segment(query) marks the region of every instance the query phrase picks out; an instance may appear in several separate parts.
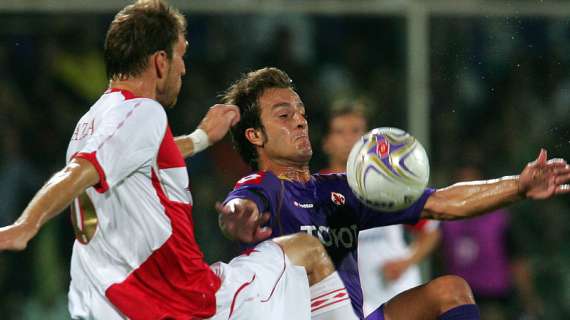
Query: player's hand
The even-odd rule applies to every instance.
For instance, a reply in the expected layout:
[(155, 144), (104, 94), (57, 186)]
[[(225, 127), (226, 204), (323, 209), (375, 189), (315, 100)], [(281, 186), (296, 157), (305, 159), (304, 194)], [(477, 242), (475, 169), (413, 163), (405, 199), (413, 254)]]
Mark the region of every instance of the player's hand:
[(233, 199), (225, 205), (216, 202), (216, 209), (219, 215), (219, 225), (225, 236), (231, 239), (246, 243), (255, 243), (266, 239), (270, 236), (272, 232), (271, 228), (262, 226), (271, 218), (269, 213), (260, 214), (257, 206), (253, 201), (245, 199)]
[(0, 228), (0, 251), (12, 250), (13, 251), (20, 251), (26, 248), (29, 241), (35, 233), (24, 226), (20, 224), (15, 224)]
[(541, 149), (537, 159), (526, 166), (520, 175), (519, 180), (519, 193), (527, 198), (536, 199), (546, 199), (558, 194), (570, 193), (570, 185), (568, 184), (570, 180), (570, 166), (562, 159), (553, 159), (547, 160), (547, 150)]
[(394, 281), (400, 278), (401, 275), (409, 268), (410, 264), (408, 260), (403, 259), (401, 260), (394, 260), (386, 262), (382, 267), (381, 271), (385, 279), (389, 281)]
[(205, 116), (200, 123), (198, 127), (206, 132), (210, 144), (214, 144), (223, 138), (231, 127), (235, 125), (240, 119), (240, 114), (239, 109), (236, 105), (222, 104), (216, 104), (210, 108)]

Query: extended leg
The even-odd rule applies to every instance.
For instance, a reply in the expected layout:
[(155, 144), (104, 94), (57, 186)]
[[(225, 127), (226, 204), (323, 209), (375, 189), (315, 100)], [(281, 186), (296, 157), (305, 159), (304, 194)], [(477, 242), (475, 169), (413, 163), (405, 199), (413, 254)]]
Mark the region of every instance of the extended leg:
[(305, 267), (309, 280), (311, 295), (311, 318), (314, 320), (354, 320), (358, 319), (354, 312), (346, 289), (324, 247), (318, 239), (310, 235), (302, 233), (292, 235), (273, 239), (273, 240), (281, 245), (289, 259), (293, 264)]
[(289, 259), (293, 264), (305, 267), (309, 279), (309, 283), (311, 286), (319, 282), (331, 274), (335, 272), (335, 268), (329, 256), (323, 246), (317, 238), (303, 233), (296, 234), (272, 239), (281, 245)]
[(403, 292), (386, 303), (384, 307), (384, 314), (385, 320), (412, 320), (459, 319), (468, 320), (479, 319), (478, 313), (472, 293), (470, 288), (466, 281), (459, 277), (455, 276), (444, 276), (435, 279), (424, 285), (419, 286)]

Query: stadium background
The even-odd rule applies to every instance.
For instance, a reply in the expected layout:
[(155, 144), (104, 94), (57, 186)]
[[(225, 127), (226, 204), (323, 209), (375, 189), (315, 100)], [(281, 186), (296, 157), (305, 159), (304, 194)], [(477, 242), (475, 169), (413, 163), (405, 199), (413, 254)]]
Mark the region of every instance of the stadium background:
[[(316, 170), (325, 164), (319, 148), (326, 112), (335, 99), (356, 98), (368, 101), (371, 126), (398, 126), (413, 132), (428, 147), (432, 165), (431, 185), (439, 187), (453, 182), (452, 171), (461, 162), (474, 159), (483, 163), (486, 177), (516, 173), (545, 146), (553, 156), (570, 158), (570, 24), (570, 3), (566, 1), (442, 1), (368, 0), (324, 1), (281, 0), (185, 1), (170, 1), (185, 12), (189, 20), (187, 73), (177, 108), (168, 112), (175, 135), (192, 131), (206, 111), (239, 74), (262, 66), (279, 66), (291, 75), (307, 107), (315, 156), (310, 167)], [(105, 31), (116, 10), (128, 1), (2, 0), (0, 4), (0, 225), (10, 224), (45, 180), (64, 164), (65, 150), (77, 119), (107, 87), (101, 55)], [(48, 225), (23, 253), (0, 253), (0, 319), (65, 319), (69, 261), (73, 237), (67, 212)], [(530, 258), (534, 282), (545, 304), (545, 319), (570, 319), (570, 234), (569, 197), (546, 202), (513, 206), (517, 250)], [(238, 249), (219, 234), (213, 202), (221, 200), (247, 168), (233, 154), (230, 138), (188, 161), (195, 202), (194, 216), (198, 240), (209, 262), (229, 259)]]

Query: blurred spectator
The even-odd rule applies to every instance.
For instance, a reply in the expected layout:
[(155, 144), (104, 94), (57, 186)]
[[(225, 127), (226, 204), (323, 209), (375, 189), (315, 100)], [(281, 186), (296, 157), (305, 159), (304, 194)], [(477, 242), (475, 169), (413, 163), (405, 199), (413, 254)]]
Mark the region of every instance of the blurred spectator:
[[(444, 267), (447, 273), (458, 275), (464, 278), (470, 285), (480, 308), (481, 318), (488, 320), (538, 319), (542, 312), (542, 302), (535, 292), (532, 277), (526, 257), (517, 254), (510, 223), (510, 214), (507, 209), (499, 209), (494, 212), (472, 219), (442, 223), (442, 236)], [(478, 165), (471, 163), (460, 167), (456, 173), (456, 181), (467, 181), (483, 179), (483, 175)]]
[[(440, 236), (437, 221), (422, 220), (415, 225), (405, 229), (403, 225), (395, 225), (359, 231), (358, 239), (358, 267), (363, 295), (363, 313), (367, 316), (393, 297), (402, 292), (422, 284), (419, 265), (437, 246)], [(346, 172), (347, 159), (353, 145), (367, 130), (366, 99), (340, 99), (334, 103), (329, 115), (323, 145), (323, 149), (329, 160), (328, 167), (319, 172), (323, 174)], [(405, 240), (411, 238), (410, 242)]]

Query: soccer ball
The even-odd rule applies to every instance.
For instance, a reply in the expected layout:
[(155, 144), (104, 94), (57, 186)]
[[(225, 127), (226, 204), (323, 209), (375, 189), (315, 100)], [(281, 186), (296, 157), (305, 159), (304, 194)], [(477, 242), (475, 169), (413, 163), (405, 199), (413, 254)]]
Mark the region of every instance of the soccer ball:
[(389, 212), (402, 210), (407, 208), (415, 202), (423, 193), (429, 179), (429, 163), (427, 154), (424, 148), (412, 135), (398, 128), (383, 127), (374, 129), (362, 136), (352, 148), (347, 161), (347, 180), (354, 194), (366, 205), (376, 210)]

